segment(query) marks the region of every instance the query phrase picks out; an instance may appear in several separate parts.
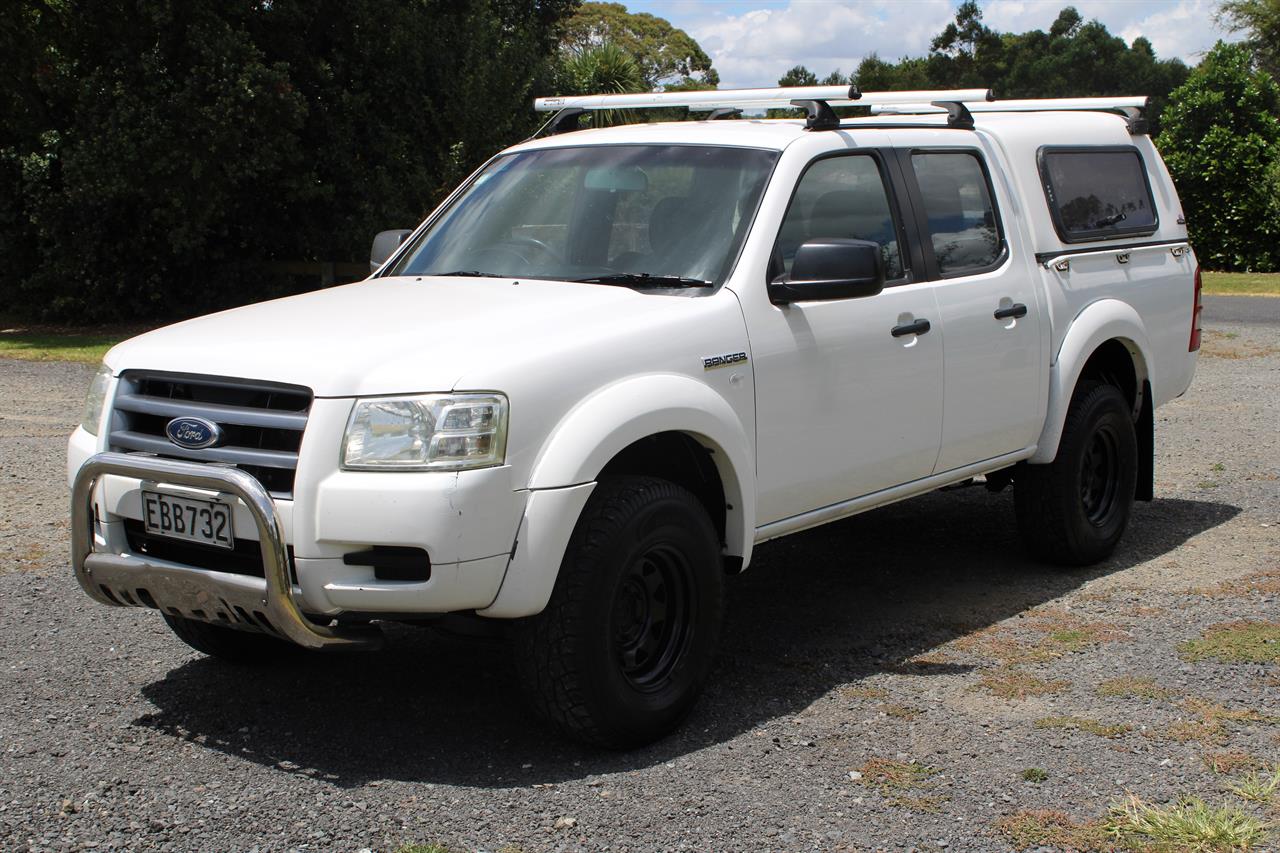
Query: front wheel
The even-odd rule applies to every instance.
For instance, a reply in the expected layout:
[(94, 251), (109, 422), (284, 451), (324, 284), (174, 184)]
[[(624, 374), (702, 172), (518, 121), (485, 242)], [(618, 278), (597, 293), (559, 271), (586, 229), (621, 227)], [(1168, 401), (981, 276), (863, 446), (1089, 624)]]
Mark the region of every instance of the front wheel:
[(519, 674), (535, 711), (572, 737), (596, 745), (623, 749), (644, 744), (669, 733), (693, 706), (712, 665), (722, 617), (723, 576), (716, 533), (700, 502), (685, 489), (659, 478), (627, 476), (600, 482), (576, 526), (547, 609), (517, 626), (513, 650)]
[(1081, 566), (1097, 563), (1111, 554), (1125, 531), (1134, 500), (1137, 474), (1137, 442), (1129, 405), (1120, 391), (1112, 385), (1086, 381), (1075, 390), (1055, 460), (1047, 465), (1020, 465), (1014, 476), (1016, 514), (1020, 534), (1027, 548), (1042, 561), (1069, 566)]

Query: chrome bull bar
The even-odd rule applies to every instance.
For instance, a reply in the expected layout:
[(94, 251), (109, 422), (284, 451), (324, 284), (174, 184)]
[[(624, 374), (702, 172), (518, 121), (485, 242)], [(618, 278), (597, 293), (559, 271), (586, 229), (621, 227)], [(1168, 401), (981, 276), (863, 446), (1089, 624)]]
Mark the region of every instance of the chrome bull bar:
[[(270, 633), (308, 649), (367, 649), (381, 646), (382, 632), (370, 626), (330, 626), (314, 624), (303, 614), (294, 598), (283, 525), (271, 496), (255, 478), (240, 469), (133, 454), (101, 452), (87, 460), (76, 475), (72, 492), (72, 568), (81, 587), (94, 600), (111, 606), (150, 606), (168, 613), (232, 627)], [(94, 551), (94, 492), (99, 481), (106, 474), (135, 478), (146, 484), (166, 483), (226, 493), (242, 500), (256, 524), (265, 575), (261, 578), (200, 569), (134, 554), (119, 554)]]

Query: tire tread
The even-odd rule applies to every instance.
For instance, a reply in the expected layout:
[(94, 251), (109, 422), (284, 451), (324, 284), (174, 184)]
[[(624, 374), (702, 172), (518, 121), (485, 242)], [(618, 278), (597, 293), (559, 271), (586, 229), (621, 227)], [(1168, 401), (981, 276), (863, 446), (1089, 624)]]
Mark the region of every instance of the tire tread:
[(601, 480), (572, 535), (552, 596), (542, 614), (524, 620), (514, 631), (513, 655), (516, 668), (534, 712), (569, 736), (595, 746), (621, 748), (637, 744), (637, 739), (612, 729), (591, 713), (586, 687), (586, 673), (574, 666), (578, 646), (586, 641), (578, 616), (590, 605), (590, 583), (596, 562), (623, 531), (629, 519), (654, 499), (671, 498), (686, 504), (689, 510), (711, 526), (700, 503), (692, 494), (674, 483), (654, 477), (626, 476)]
[[(1123, 397), (1115, 386), (1099, 381), (1083, 381), (1076, 387), (1067, 413), (1057, 456), (1053, 462), (1043, 465), (1021, 464), (1015, 476), (1015, 508), (1017, 524), (1021, 538), (1032, 555), (1043, 562), (1066, 566), (1080, 566), (1092, 564), (1106, 557), (1114, 546), (1106, 547), (1102, 553), (1078, 541), (1072, 534), (1072, 521), (1068, 505), (1063, 499), (1063, 491), (1070, 486), (1069, 479), (1073, 474), (1061, 462), (1066, 444), (1075, 442), (1095, 408), (1117, 398), (1123, 405)], [(1136, 454), (1130, 460), (1136, 477)], [(1126, 498), (1132, 502), (1132, 493)]]

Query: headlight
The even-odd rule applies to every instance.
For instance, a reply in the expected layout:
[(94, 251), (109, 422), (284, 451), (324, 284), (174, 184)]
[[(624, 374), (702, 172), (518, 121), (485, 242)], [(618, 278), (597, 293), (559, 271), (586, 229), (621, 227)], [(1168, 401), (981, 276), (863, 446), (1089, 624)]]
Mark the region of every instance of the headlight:
[(91, 435), (98, 436), (108, 387), (112, 377), (111, 369), (103, 363), (93, 378), (87, 394), (81, 422), (81, 427)]
[(348, 424), (344, 441), (342, 467), (351, 470), (456, 470), (500, 465), (504, 462), (507, 424), (507, 399), (498, 394), (431, 394), (410, 397), (378, 398), (357, 401)]

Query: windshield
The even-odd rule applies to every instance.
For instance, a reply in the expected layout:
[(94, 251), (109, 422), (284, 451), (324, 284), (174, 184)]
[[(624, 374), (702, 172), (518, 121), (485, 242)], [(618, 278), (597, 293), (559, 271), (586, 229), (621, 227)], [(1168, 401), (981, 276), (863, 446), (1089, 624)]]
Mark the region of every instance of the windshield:
[(568, 280), (630, 285), (691, 286), (720, 283), (731, 269), (778, 153), (754, 149), (677, 145), (574, 146), (500, 156), (481, 173), (388, 272), (392, 275), (471, 275)]

